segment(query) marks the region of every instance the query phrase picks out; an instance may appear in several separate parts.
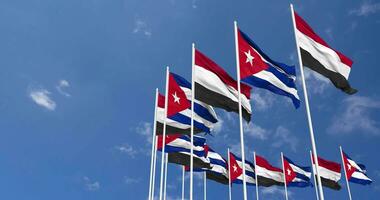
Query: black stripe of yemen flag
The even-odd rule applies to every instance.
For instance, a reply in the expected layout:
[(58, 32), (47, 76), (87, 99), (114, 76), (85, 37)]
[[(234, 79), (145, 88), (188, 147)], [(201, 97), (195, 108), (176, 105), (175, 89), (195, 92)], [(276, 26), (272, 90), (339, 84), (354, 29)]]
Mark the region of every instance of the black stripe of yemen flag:
[[(180, 153), (168, 153), (168, 162), (171, 163), (187, 166), (190, 166), (190, 154)], [(193, 164), (194, 168), (203, 168), (210, 169), (211, 167), (209, 162), (207, 163), (203, 161), (194, 154), (193, 157)]]
[[(199, 51), (195, 49), (195, 65), (194, 69), (195, 93), (195, 98), (198, 100), (215, 107), (221, 108), (227, 111), (239, 113), (238, 96), (237, 81), (230, 77), (224, 69), (219, 66), (214, 62)], [(241, 90), (242, 114), (244, 119), (249, 122), (251, 118), (251, 108), (249, 100), (250, 96), (250, 87), (244, 84), (241, 84)]]
[(229, 181), (227, 177), (221, 174), (218, 174), (210, 171), (206, 171), (206, 178), (217, 182), (223, 184), (228, 185), (229, 183)]
[(313, 30), (298, 14), (294, 12), (295, 19), (296, 25), (296, 35), (301, 54), (303, 65), (315, 71), (329, 79), (333, 83), (335, 87), (343, 91), (348, 94), (353, 94), (357, 92), (357, 90), (351, 87), (348, 81), (349, 76), (353, 62), (346, 56), (330, 47), (323, 39), (316, 34)]
[[(341, 188), (340, 184), (337, 182), (340, 180), (341, 176), (341, 165), (338, 163), (320, 158), (319, 156), (318, 158), (318, 162), (319, 166), (318, 171), (320, 174), (322, 185), (322, 186), (327, 187), (334, 190), (340, 190)], [(313, 167), (315, 168), (314, 161), (313, 163)]]

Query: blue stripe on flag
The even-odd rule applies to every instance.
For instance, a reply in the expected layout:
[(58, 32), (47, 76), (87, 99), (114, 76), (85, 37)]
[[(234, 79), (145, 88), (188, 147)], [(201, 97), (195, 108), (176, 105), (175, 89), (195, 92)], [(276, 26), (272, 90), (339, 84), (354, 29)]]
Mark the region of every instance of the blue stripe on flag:
[(372, 183), (372, 181), (368, 180), (360, 179), (352, 177), (349, 179), (349, 182), (351, 182), (363, 185), (368, 185)]
[[(170, 117), (169, 118), (177, 122), (188, 125), (191, 125), (191, 118), (187, 116), (180, 113), (178, 113)], [(209, 128), (205, 125), (204, 124), (199, 122), (195, 120), (194, 121), (194, 127), (195, 127), (200, 130), (207, 133), (210, 133), (210, 128)]]

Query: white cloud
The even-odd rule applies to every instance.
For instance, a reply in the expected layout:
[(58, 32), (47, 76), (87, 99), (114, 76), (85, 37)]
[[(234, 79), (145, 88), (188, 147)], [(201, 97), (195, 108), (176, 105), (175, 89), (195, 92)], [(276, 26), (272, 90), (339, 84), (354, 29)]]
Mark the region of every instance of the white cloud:
[(355, 9), (349, 11), (349, 14), (353, 14), (359, 16), (367, 16), (371, 14), (374, 14), (380, 11), (380, 3), (373, 3), (369, 1), (363, 1), (360, 6), (359, 8)]
[(142, 122), (136, 127), (135, 131), (139, 134), (146, 138), (146, 139), (149, 143), (150, 145), (152, 142), (152, 136), (153, 132), (152, 127), (153, 126), (152, 123), (146, 122)]
[(124, 180), (125, 183), (128, 184), (133, 184), (140, 183), (141, 182), (141, 178), (137, 178), (125, 177)]
[(249, 124), (244, 124), (244, 133), (254, 138), (262, 140), (266, 140), (268, 137), (270, 133), (269, 131), (253, 123), (247, 123)]
[(127, 154), (129, 157), (134, 158), (135, 158), (135, 156), (138, 152), (138, 151), (134, 149), (131, 145), (127, 144), (122, 144), (124, 145), (116, 146), (115, 145), (115, 149), (119, 151), (120, 153)]
[[(304, 74), (308, 91), (309, 91), (314, 94), (323, 94), (330, 83), (330, 80), (316, 72), (313, 71), (306, 67), (304, 69)], [(301, 83), (301, 79), (297, 79), (300, 81)]]
[(273, 141), (272, 146), (278, 148), (283, 146), (287, 146), (290, 147), (291, 150), (295, 152), (297, 148), (298, 142), (299, 142), (297, 137), (291, 134), (291, 132), (286, 128), (282, 126), (278, 126), (276, 130), (273, 139), (274, 137)]
[(213, 134), (217, 135), (223, 130), (223, 126), (224, 120), (220, 118), (218, 118), (218, 122), (215, 124), (214, 125), (212, 132)]
[(192, 0), (192, 8), (196, 9), (197, 7), (197, 0)]
[(44, 89), (31, 89), (29, 93), (30, 98), (38, 105), (43, 107), (51, 111), (54, 111), (56, 107), (56, 103), (49, 97), (50, 93), (48, 90)]
[(89, 191), (96, 191), (100, 189), (100, 183), (97, 181), (92, 181), (89, 177), (85, 176), (84, 178), (83, 176), (83, 180), (85, 185), (85, 189)]
[(264, 111), (268, 109), (273, 106), (274, 102), (275, 102), (275, 98), (274, 94), (268, 91), (264, 91), (260, 89), (255, 89), (251, 94), (251, 99), (252, 97), (253, 105), (252, 103), (253, 110)]
[(62, 95), (68, 97), (72, 96), (68, 93), (64, 91), (64, 89), (70, 87), (70, 85), (68, 81), (63, 79), (62, 81), (61, 79), (56, 87), (57, 91)]
[(146, 37), (150, 37), (152, 36), (152, 32), (151, 31), (148, 27), (147, 23), (141, 19), (136, 19), (135, 21), (135, 25), (133, 31), (131, 31), (135, 34), (141, 33), (142, 34), (146, 36)]
[(365, 133), (375, 135), (380, 135), (380, 130), (379, 123), (371, 117), (375, 110), (380, 110), (380, 100), (375, 100), (368, 97), (360, 96), (355, 96), (351, 96), (346, 98), (343, 102), (343, 110), (341, 109), (333, 119), (332, 123), (328, 129), (328, 132), (332, 134), (345, 134), (350, 133), (354, 131), (357, 131), (361, 133)]
[[(272, 196), (277, 195), (277, 196), (281, 196), (282, 199), (285, 194), (285, 192), (284, 188), (276, 187), (265, 187), (260, 190), (263, 195), (270, 196), (268, 195)], [(288, 189), (288, 197), (291, 197), (292, 195), (292, 194)]]
[(326, 35), (330, 38), (328, 39), (331, 39), (332, 41), (333, 37), (333, 32), (331, 27), (327, 28), (325, 30)]

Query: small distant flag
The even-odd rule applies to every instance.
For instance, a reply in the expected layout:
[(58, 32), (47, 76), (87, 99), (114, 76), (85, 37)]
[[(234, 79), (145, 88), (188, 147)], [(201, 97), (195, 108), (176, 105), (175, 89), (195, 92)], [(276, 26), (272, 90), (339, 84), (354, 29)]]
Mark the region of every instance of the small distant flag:
[(259, 186), (269, 187), (275, 185), (280, 185), (280, 186), (284, 184), (283, 175), (283, 170), (279, 168), (273, 166), (264, 158), (260, 156), (256, 155), (255, 158), (256, 164), (255, 168), (256, 168), (257, 177)]
[(357, 92), (357, 90), (351, 87), (348, 81), (349, 76), (353, 62), (352, 60), (341, 53), (335, 50), (328, 45), (321, 37), (317, 35), (311, 27), (295, 12), (294, 13), (296, 27), (296, 31), (295, 29), (297, 39), (301, 54), (303, 65), (328, 78), (334, 84), (336, 88), (340, 89), (348, 94), (353, 94)]
[(370, 184), (373, 182), (372, 181), (366, 174), (366, 168), (364, 165), (360, 164), (358, 164), (349, 157), (346, 153), (342, 152), (343, 154), (343, 162), (348, 181), (359, 184), (366, 185)]
[[(318, 163), (319, 167), (317, 172), (318, 172), (321, 178), (322, 184), (322, 186), (324, 186), (334, 190), (340, 190), (341, 188), (340, 184), (338, 183), (341, 177), (341, 165), (338, 163), (331, 161), (326, 160), (319, 157), (318, 158)], [(314, 162), (314, 157), (313, 160), (313, 168), (316, 169)]]
[(290, 98), (297, 109), (300, 105), (300, 101), (296, 87), (295, 81), (296, 77), (295, 66), (288, 66), (282, 63), (274, 61), (265, 54), (245, 33), (238, 29), (238, 45), (239, 57), (240, 71), (241, 81), (242, 81), (256, 87), (267, 89), (276, 94), (286, 96)]
[[(172, 134), (174, 135), (167, 135), (165, 141), (166, 145), (165, 146), (165, 152), (168, 153), (168, 162), (186, 166), (190, 164), (190, 157), (191, 141), (189, 135)], [(207, 157), (207, 148), (204, 148), (206, 140), (204, 137), (194, 136), (194, 141), (193, 145), (194, 149), (193, 159), (194, 163), (194, 168), (211, 168), (210, 161)], [(161, 135), (158, 137), (157, 150), (162, 152), (162, 143), (163, 137)]]
[[(194, 70), (195, 92), (195, 98), (203, 102), (215, 107), (221, 108), (227, 111), (239, 112), (238, 93), (238, 88), (237, 81), (232, 78), (226, 71), (209, 58), (195, 48), (195, 65)], [(250, 87), (244, 84), (241, 84), (241, 97), (243, 116), (245, 120), (249, 122), (251, 118), (250, 91)]]
[[(239, 184), (243, 184), (243, 170), (242, 172), (243, 164), (242, 159), (236, 156), (232, 153), (230, 151), (230, 162), (231, 178), (231, 182), (234, 183)], [(245, 160), (245, 170), (246, 176), (245, 174), (246, 184), (248, 185), (252, 185), (256, 184), (255, 178), (255, 174), (254, 167), (253, 163), (249, 162), (250, 161)]]
[[(191, 108), (188, 104), (191, 98), (191, 84), (187, 80), (176, 74), (170, 72), (169, 81), (169, 85), (174, 85), (171, 90), (169, 86), (169, 93), (168, 108), (170, 111), (170, 113), (168, 109), (168, 117), (166, 121), (167, 125), (167, 134), (190, 134), (191, 122)], [(203, 132), (210, 133), (211, 130), (216, 122), (218, 122), (216, 114), (214, 110), (211, 106), (201, 102), (195, 100), (194, 105), (194, 132), (197, 133)], [(165, 100), (165, 96), (159, 95), (158, 105), (157, 112), (157, 134), (161, 136), (163, 129), (164, 112)]]
[(297, 165), (292, 161), (288, 158), (284, 156), (284, 167), (286, 182), (287, 186), (302, 187), (311, 186), (311, 181), (310, 183), (311, 175), (311, 167), (302, 167)]

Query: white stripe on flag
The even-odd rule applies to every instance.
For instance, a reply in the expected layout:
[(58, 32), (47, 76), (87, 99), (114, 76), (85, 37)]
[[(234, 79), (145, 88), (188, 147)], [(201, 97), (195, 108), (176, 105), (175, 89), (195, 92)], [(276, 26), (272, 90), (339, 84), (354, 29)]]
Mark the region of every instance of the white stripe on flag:
[[(318, 171), (321, 177), (337, 182), (339, 181), (341, 177), (341, 173), (339, 171), (339, 173), (328, 169), (321, 166), (319, 166), (319, 171)], [(313, 163), (313, 168), (316, 169), (314, 164)]]
[(259, 176), (274, 180), (277, 182), (284, 183), (283, 177), (283, 173), (282, 172), (272, 171), (262, 167), (258, 165), (256, 165), (256, 168), (257, 176)]

